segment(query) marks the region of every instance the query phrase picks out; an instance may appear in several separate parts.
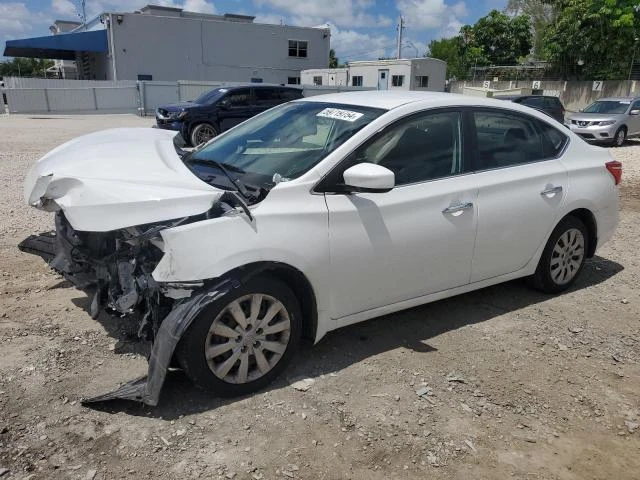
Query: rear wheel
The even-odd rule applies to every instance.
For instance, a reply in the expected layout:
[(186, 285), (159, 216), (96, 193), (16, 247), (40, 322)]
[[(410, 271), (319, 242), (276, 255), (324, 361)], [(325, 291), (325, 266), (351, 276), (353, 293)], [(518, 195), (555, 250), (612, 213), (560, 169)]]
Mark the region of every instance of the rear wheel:
[(619, 147), (623, 146), (626, 140), (626, 138), (627, 132), (625, 127), (620, 127), (616, 132), (614, 136), (613, 142), (613, 146), (615, 147)]
[(544, 250), (535, 273), (531, 279), (533, 286), (542, 291), (549, 293), (558, 293), (571, 286), (583, 268), (589, 246), (587, 230), (583, 222), (576, 217), (568, 216), (560, 222), (551, 235)]
[(301, 333), (301, 314), (297, 299), (287, 285), (271, 277), (257, 277), (204, 309), (194, 321), (181, 340), (177, 352), (178, 359), (186, 374), (196, 385), (220, 396), (234, 396), (246, 394), (263, 388), (277, 377), (287, 365), (299, 344)]
[(207, 142), (219, 134), (217, 131), (211, 124), (205, 123), (200, 123), (193, 128), (191, 132), (190, 139), (192, 146), (196, 147), (202, 144)]

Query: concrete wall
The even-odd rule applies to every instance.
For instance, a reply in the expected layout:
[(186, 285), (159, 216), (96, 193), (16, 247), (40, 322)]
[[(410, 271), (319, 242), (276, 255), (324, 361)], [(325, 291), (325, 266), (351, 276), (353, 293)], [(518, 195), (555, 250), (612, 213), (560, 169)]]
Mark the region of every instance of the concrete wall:
[[(111, 14), (110, 27), (113, 31), (113, 49), (116, 61), (117, 78), (135, 80), (139, 74), (151, 75), (153, 80), (174, 81), (183, 78), (198, 80), (224, 79), (228, 81), (248, 82), (252, 78), (260, 78), (266, 83), (287, 83), (288, 77), (299, 77), (302, 69), (328, 67), (330, 34), (328, 29), (320, 29), (214, 20), (201, 18), (156, 16), (147, 14), (124, 13), (119, 24), (115, 15)], [(307, 58), (288, 57), (288, 40), (302, 40), (308, 42)]]
[(451, 93), (481, 94), (477, 92), (485, 92), (482, 96), (487, 96), (486, 92), (491, 92), (494, 97), (504, 91), (521, 88), (522, 92), (558, 96), (568, 111), (577, 111), (599, 98), (614, 96), (640, 96), (640, 81), (540, 81), (536, 84), (532, 81), (501, 81), (497, 82), (471, 81), (457, 81), (450, 84)]

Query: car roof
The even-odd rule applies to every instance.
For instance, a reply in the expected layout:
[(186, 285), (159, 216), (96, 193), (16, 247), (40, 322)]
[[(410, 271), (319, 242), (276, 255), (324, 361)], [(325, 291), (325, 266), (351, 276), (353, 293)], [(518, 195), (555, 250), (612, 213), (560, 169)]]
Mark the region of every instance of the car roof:
[[(404, 91), (377, 91), (360, 91), (328, 94), (306, 97), (296, 101), (321, 102), (378, 108), (389, 110), (408, 104), (419, 103), (426, 107), (445, 107), (453, 105), (462, 106), (477, 106), (500, 107), (504, 108), (505, 104), (504, 100), (440, 92)], [(520, 111), (519, 104), (514, 103), (512, 109)]]
[(637, 97), (632, 96), (628, 97), (610, 97), (600, 98), (594, 101), (633, 101), (637, 99), (640, 99), (640, 97)]
[(254, 88), (267, 88), (267, 87), (271, 88), (275, 87), (296, 90), (302, 90), (302, 87), (279, 85), (281, 84), (261, 83), (241, 83), (243, 84), (224, 85), (220, 85), (211, 89), (214, 90), (222, 88), (231, 91), (240, 88), (245, 88), (249, 87)]

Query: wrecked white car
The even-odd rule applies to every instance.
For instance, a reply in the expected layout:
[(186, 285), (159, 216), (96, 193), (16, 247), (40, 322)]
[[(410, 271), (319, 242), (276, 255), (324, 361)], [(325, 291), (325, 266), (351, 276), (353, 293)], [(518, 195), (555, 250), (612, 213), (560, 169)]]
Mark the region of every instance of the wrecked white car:
[(32, 206), (55, 213), (56, 234), (34, 235), (22, 243), (20, 249), (43, 256), (56, 271), (92, 296), (90, 312), (96, 317), (102, 310), (137, 321), (140, 338), (153, 342), (148, 375), (92, 400), (126, 398), (156, 405), (168, 366), (175, 361), (196, 384), (222, 396), (240, 395), (265, 387), (287, 366), (303, 335), (317, 342), (329, 331), (359, 321), (519, 277), (530, 276), (538, 289), (559, 293), (574, 283), (587, 257), (612, 236), (618, 221), (617, 187), (622, 167), (604, 150), (588, 145), (541, 113), (513, 103), (444, 94), (359, 92), (312, 97), (279, 106), (243, 123), (192, 152), (185, 152), (170, 132), (151, 129), (115, 129), (87, 135), (55, 148), (34, 165), (25, 182), (25, 199)]

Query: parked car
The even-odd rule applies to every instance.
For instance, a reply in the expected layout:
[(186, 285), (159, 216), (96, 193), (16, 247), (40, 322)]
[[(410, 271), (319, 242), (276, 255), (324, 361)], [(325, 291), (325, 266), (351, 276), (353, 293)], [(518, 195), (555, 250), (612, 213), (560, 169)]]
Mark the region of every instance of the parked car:
[(589, 145), (542, 113), (514, 103), (442, 93), (406, 92), (351, 92), (306, 98), (273, 108), (218, 136), (200, 149), (187, 153), (174, 146), (172, 132), (150, 129), (116, 129), (89, 134), (54, 149), (35, 164), (25, 182), (25, 199), (31, 206), (56, 213), (56, 236), (31, 237), (20, 248), (50, 257), (52, 267), (92, 296), (91, 312), (94, 316), (103, 310), (138, 320), (140, 336), (153, 342), (148, 379), (134, 382), (97, 399), (130, 398), (156, 405), (166, 370), (174, 359), (194, 383), (221, 396), (243, 395), (266, 386), (287, 366), (303, 335), (317, 342), (332, 329), (525, 276), (543, 292), (558, 293), (568, 288), (578, 277), (587, 258), (612, 237), (618, 222), (618, 187), (622, 169), (608, 151)]
[(554, 96), (534, 95), (512, 95), (508, 96), (498, 96), (494, 98), (503, 100), (507, 100), (534, 108), (545, 113), (559, 122), (564, 124), (565, 118), (565, 109), (559, 98)]
[(640, 97), (612, 97), (597, 100), (579, 112), (569, 116), (567, 123), (571, 130), (589, 142), (604, 142), (617, 147), (622, 146), (628, 137), (640, 136)]
[(204, 93), (194, 100), (180, 103), (159, 106), (156, 110), (156, 124), (158, 128), (179, 131), (187, 143), (193, 146), (197, 146), (208, 141), (220, 133), (227, 130), (249, 118), (270, 108), (289, 101), (302, 98), (302, 92), (301, 88), (278, 86), (249, 84), (251, 85), (231, 86), (217, 88)]

